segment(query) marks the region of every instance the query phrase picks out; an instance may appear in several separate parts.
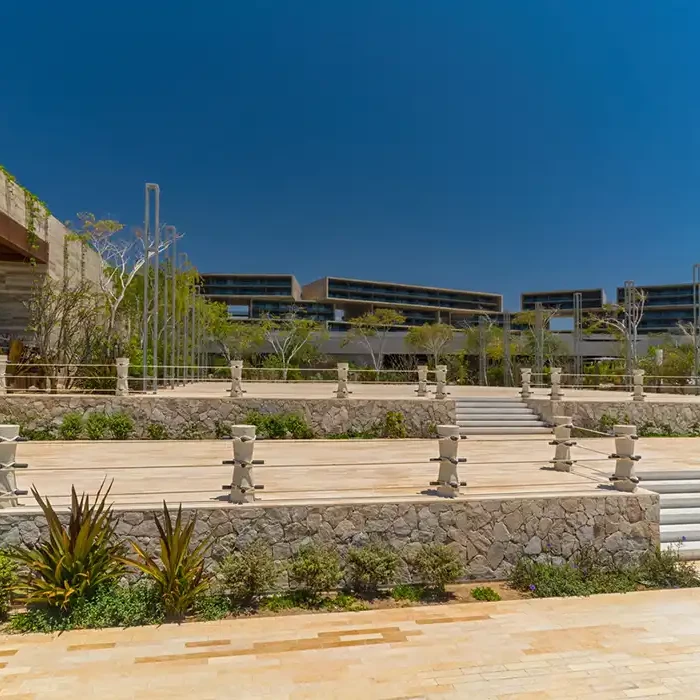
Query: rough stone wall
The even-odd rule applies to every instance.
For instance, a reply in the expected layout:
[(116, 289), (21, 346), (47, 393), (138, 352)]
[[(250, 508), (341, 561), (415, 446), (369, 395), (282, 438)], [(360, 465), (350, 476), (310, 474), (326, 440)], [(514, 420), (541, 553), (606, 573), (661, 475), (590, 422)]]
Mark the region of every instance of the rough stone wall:
[(0, 397), (0, 422), (15, 422), (26, 428), (35, 429), (60, 424), (63, 415), (68, 412), (125, 412), (134, 419), (136, 426), (135, 437), (147, 437), (147, 425), (152, 422), (164, 424), (173, 437), (183, 434), (204, 438), (215, 438), (216, 423), (241, 423), (249, 411), (255, 410), (265, 413), (291, 412), (304, 417), (316, 436), (343, 433), (350, 429), (365, 430), (382, 421), (389, 411), (400, 411), (404, 416), (408, 437), (430, 437), (433, 425), (456, 422), (455, 401), (420, 400), (324, 399), (220, 398), (182, 398), (159, 396), (137, 396), (123, 397), (101, 396), (69, 396), (36, 394), (32, 396), (12, 396)]
[(545, 421), (551, 421), (553, 415), (572, 416), (574, 424), (582, 427), (595, 429), (599, 425), (603, 416), (611, 417), (618, 424), (631, 424), (639, 427), (647, 425), (660, 427), (667, 426), (675, 432), (684, 433), (700, 428), (700, 403), (682, 402), (661, 402), (653, 401), (637, 402), (629, 400), (625, 401), (562, 401), (554, 402), (544, 399), (528, 399), (527, 404), (540, 414)]
[[(506, 577), (512, 567), (523, 554), (551, 556), (557, 561), (568, 561), (580, 548), (592, 546), (605, 557), (619, 564), (633, 561), (659, 543), (659, 496), (644, 491), (640, 494), (619, 494), (558, 498), (524, 498), (370, 504), (364, 503), (302, 506), (260, 505), (206, 507), (197, 509), (196, 542), (212, 536), (211, 562), (222, 560), (225, 555), (258, 539), (269, 542), (276, 561), (283, 563), (303, 545), (312, 542), (336, 545), (343, 553), (351, 546), (360, 546), (372, 540), (378, 540), (393, 547), (404, 561), (402, 578), (410, 578), (407, 563), (423, 543), (437, 542), (449, 545), (465, 564), (468, 579), (497, 579)], [(46, 532), (46, 522), (41, 514), (0, 509), (0, 545), (34, 545)], [(117, 534), (135, 540), (153, 554), (157, 554), (158, 539), (153, 519), (158, 510), (116, 510)], [(182, 511), (188, 518), (195, 509), (187, 508)]]

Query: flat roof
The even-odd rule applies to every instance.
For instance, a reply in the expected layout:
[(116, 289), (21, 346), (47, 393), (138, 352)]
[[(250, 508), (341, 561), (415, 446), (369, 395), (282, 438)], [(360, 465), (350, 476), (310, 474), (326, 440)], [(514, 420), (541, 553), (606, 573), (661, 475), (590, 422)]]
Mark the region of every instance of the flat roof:
[(589, 288), (583, 289), (579, 288), (575, 288), (576, 289), (556, 290), (534, 291), (526, 292), (521, 292), (521, 297), (527, 295), (561, 294), (573, 294), (577, 292), (583, 293), (584, 292), (599, 292), (604, 295), (604, 288)]
[[(635, 284), (635, 288), (640, 289), (664, 289), (677, 288), (679, 287), (692, 289), (693, 286), (693, 282), (684, 282), (682, 283), (669, 284), (657, 285), (653, 285)], [(618, 286), (617, 290), (625, 290), (624, 284), (623, 286)]]
[(489, 292), (471, 290), (448, 288), (439, 287), (417, 284), (410, 284), (377, 280), (371, 280), (331, 276), (327, 276), (308, 284), (324, 280), (336, 280), (348, 282), (365, 283), (381, 285), (388, 285), (412, 289), (423, 289), (428, 290), (461, 293), (481, 294), (496, 297), (502, 298), (503, 295), (495, 293)]
[(295, 275), (288, 273), (207, 273), (199, 272), (200, 277), (234, 277), (253, 278), (274, 277), (295, 279)]

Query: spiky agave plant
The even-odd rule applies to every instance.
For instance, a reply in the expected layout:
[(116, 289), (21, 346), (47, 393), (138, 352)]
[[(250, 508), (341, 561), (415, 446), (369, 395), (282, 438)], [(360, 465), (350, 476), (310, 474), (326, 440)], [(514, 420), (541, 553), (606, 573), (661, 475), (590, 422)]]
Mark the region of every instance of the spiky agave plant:
[(20, 583), (17, 590), (28, 605), (44, 605), (66, 611), (79, 599), (91, 597), (98, 588), (114, 584), (123, 575), (125, 567), (121, 560), (124, 553), (123, 545), (115, 540), (111, 508), (106, 502), (111, 488), (111, 484), (103, 494), (104, 481), (97, 492), (93, 504), (84, 492), (79, 500), (74, 487), (71, 488), (71, 507), (67, 526), (62, 523), (48, 498), (43, 500), (36, 488), (32, 486), (32, 494), (44, 513), (48, 527), (48, 538), (33, 548), (14, 548), (9, 552), (12, 558), (24, 565), (24, 572), (20, 574)]
[(147, 554), (136, 542), (130, 542), (139, 559), (123, 559), (124, 563), (134, 566), (154, 581), (156, 588), (161, 595), (166, 614), (171, 619), (181, 619), (191, 610), (196, 600), (208, 587), (211, 576), (206, 573), (204, 557), (210, 546), (210, 540), (206, 539), (195, 547), (191, 546), (196, 520), (196, 515), (184, 524), (182, 517), (182, 508), (180, 504), (174, 524), (164, 500), (163, 505), (163, 523), (156, 516), (155, 521), (160, 537), (160, 555), (159, 561)]

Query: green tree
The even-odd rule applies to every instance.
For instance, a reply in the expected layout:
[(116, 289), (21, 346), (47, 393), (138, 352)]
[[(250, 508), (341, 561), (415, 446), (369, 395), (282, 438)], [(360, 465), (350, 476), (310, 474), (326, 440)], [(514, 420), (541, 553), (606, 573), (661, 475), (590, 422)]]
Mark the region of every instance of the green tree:
[(293, 362), (298, 360), (309, 348), (316, 346), (326, 335), (323, 326), (315, 321), (301, 317), (299, 310), (294, 309), (281, 317), (266, 316), (263, 320), (261, 326), (264, 338), (271, 347), (274, 355), (278, 359), (282, 373), (282, 379), (287, 380), (288, 371)]
[(533, 364), (539, 352), (545, 365), (555, 366), (556, 359), (566, 355), (567, 351), (565, 344), (556, 334), (549, 329), (549, 323), (556, 315), (557, 309), (544, 309), (542, 317), (542, 328), (538, 331), (535, 311), (523, 311), (514, 315), (512, 323), (525, 327), (521, 332), (518, 354), (527, 358), (529, 363)]
[(432, 357), (433, 365), (437, 366), (448, 345), (453, 341), (455, 333), (455, 329), (451, 325), (440, 323), (434, 323), (412, 327), (408, 330), (405, 341), (408, 346), (417, 350), (421, 350)]
[(356, 340), (366, 347), (371, 357), (374, 369), (378, 371), (382, 369), (383, 365), (385, 344), (389, 334), (394, 327), (402, 325), (406, 320), (404, 316), (396, 310), (387, 308), (378, 308), (351, 320), (351, 326), (343, 343), (344, 346)]
[(208, 302), (205, 307), (205, 324), (209, 337), (220, 349), (227, 362), (236, 359), (242, 359), (251, 355), (265, 342), (265, 333), (262, 325), (255, 322), (237, 321), (230, 318), (226, 305), (219, 302)]

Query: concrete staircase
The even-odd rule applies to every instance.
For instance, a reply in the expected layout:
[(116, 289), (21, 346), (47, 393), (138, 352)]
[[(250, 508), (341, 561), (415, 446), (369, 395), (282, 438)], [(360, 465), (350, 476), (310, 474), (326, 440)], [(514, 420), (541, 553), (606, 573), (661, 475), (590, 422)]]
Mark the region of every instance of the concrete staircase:
[(673, 546), (680, 541), (680, 554), (683, 559), (692, 560), (700, 560), (700, 470), (685, 470), (683, 471), (641, 471), (636, 473), (640, 479), (640, 487), (660, 494), (660, 536), (662, 548)]
[(523, 400), (517, 397), (470, 397), (455, 400), (457, 424), (460, 428), (460, 433), (464, 435), (487, 434), (501, 434), (506, 435), (524, 434), (551, 433), (551, 431), (535, 412), (527, 406)]

